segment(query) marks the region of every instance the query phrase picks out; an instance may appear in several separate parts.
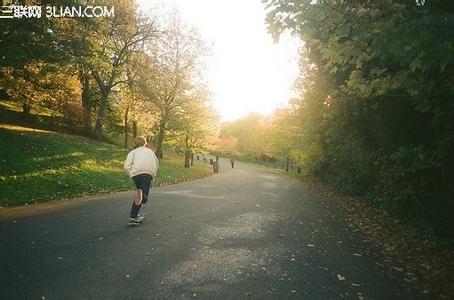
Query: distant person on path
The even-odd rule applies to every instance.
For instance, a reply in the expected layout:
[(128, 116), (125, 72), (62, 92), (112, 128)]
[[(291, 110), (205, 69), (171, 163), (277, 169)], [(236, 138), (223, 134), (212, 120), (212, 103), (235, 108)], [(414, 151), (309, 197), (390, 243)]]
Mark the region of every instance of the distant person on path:
[(149, 191), (151, 187), (151, 183), (155, 177), (159, 166), (159, 162), (154, 152), (150, 148), (145, 147), (147, 143), (145, 137), (139, 136), (134, 139), (135, 149), (130, 152), (129, 153), (124, 164), (124, 168), (133, 180), (137, 188), (135, 197), (131, 207), (130, 216), (128, 220), (128, 225), (137, 226), (143, 219), (143, 215), (138, 214), (142, 204), (145, 204), (148, 200)]
[(232, 170), (234, 167), (234, 162), (235, 162), (233, 157), (230, 158), (230, 159)]

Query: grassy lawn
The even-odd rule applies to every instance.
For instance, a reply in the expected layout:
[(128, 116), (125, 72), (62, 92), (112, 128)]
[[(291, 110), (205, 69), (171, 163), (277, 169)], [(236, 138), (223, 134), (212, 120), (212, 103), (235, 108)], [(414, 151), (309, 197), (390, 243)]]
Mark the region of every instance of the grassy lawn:
[[(132, 189), (134, 187), (130, 179), (123, 170), (123, 163), (128, 151), (114, 145), (97, 142), (87, 138), (11, 125), (0, 124), (0, 206), (6, 207), (80, 196)], [(183, 168), (183, 158), (175, 155), (168, 155), (165, 159), (160, 161), (160, 168), (154, 185), (169, 184), (203, 177), (213, 173), (208, 165), (196, 161), (193, 166), (187, 169)]]
[[(17, 102), (4, 100), (0, 100), (0, 109), (8, 110), (16, 112), (22, 112), (22, 104)], [(35, 115), (48, 116), (54, 115), (56, 113), (51, 110), (47, 108), (38, 106), (32, 106), (31, 109), (31, 114)], [(57, 113), (56, 115), (61, 115)]]

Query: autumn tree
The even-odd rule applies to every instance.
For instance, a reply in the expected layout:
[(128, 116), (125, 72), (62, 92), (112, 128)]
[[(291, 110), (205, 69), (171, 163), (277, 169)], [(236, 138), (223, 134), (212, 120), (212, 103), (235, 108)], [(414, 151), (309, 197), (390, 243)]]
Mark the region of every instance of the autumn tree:
[(150, 65), (142, 72), (141, 87), (143, 93), (154, 105), (158, 111), (158, 118), (155, 141), (156, 147), (156, 154), (159, 158), (163, 158), (163, 144), (165, 139), (166, 133), (169, 129), (169, 124), (174, 120), (181, 111), (187, 100), (187, 93), (189, 93), (192, 87), (192, 82), (200, 70), (200, 66), (201, 58), (206, 54), (206, 48), (204, 44), (196, 30), (185, 25), (181, 19), (177, 12), (172, 12), (168, 18), (162, 25), (161, 32), (159, 39), (154, 40), (150, 49)]
[(185, 160), (184, 166), (189, 167), (193, 161), (193, 156), (195, 151), (201, 151), (208, 148), (215, 138), (217, 121), (218, 116), (212, 107), (209, 98), (209, 92), (204, 86), (197, 86), (186, 93), (184, 101), (182, 103), (181, 109), (178, 113), (178, 118), (170, 124), (176, 134), (175, 137), (179, 145), (183, 145)]
[[(66, 49), (71, 46), (71, 42), (64, 40), (59, 40), (55, 32), (56, 27), (60, 20), (48, 18), (30, 19), (26, 18), (0, 19), (0, 47), (1, 51), (0, 60), (0, 89), (6, 92), (13, 100), (21, 103), (23, 108), (23, 117), (27, 118), (33, 105), (39, 104), (46, 99), (50, 101), (60, 97), (52, 97), (57, 93), (68, 92), (63, 76), (73, 76), (66, 64), (69, 60)], [(75, 3), (68, 0), (68, 4)], [(52, 75), (57, 72), (61, 75)], [(63, 97), (59, 100), (67, 98)]]
[(99, 107), (95, 127), (95, 136), (98, 140), (102, 138), (102, 131), (109, 103), (109, 96), (114, 88), (120, 84), (127, 82), (126, 67), (131, 54), (143, 50), (148, 42), (155, 37), (157, 33), (154, 21), (140, 15), (135, 11), (135, 2), (122, 2), (120, 1), (115, 3), (115, 17), (111, 18), (106, 21), (99, 24), (96, 37), (97, 41), (97, 46), (93, 60), (89, 66), (94, 79), (96, 82), (100, 92)]
[(220, 138), (224, 139), (226, 138), (233, 137), (237, 139), (237, 149), (246, 159), (260, 160), (262, 156), (266, 156), (265, 148), (266, 148), (265, 130), (267, 121), (267, 118), (257, 113), (250, 113), (250, 114), (235, 121), (222, 124), (220, 131)]

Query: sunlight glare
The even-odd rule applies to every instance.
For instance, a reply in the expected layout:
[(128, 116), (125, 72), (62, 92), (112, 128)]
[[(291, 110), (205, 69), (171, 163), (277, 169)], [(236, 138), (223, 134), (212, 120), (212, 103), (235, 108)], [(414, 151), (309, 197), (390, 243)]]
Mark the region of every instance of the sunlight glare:
[(288, 35), (281, 38), (278, 44), (273, 43), (271, 36), (266, 31), (264, 7), (260, 0), (238, 0), (224, 1), (202, 0), (171, 0), (165, 1), (159, 0), (149, 1), (143, 0), (138, 2), (145, 8), (152, 8), (157, 5), (169, 8), (175, 7), (179, 10), (184, 20), (197, 28), (207, 43), (212, 46), (213, 54), (208, 60), (207, 81), (213, 93), (213, 102), (223, 121), (230, 121), (246, 115), (251, 112), (258, 112), (264, 114), (269, 114), (277, 107), (284, 104), (293, 96), (292, 85), (298, 71), (297, 61), (298, 41)]

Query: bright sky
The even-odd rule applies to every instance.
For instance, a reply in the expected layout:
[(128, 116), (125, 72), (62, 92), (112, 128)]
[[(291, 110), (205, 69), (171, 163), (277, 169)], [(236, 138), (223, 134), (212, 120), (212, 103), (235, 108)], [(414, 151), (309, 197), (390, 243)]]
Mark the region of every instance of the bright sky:
[(297, 50), (299, 45), (295, 38), (283, 37), (278, 44), (274, 44), (272, 38), (266, 31), (264, 7), (260, 0), (138, 0), (143, 7), (153, 7), (164, 4), (169, 8), (175, 7), (179, 10), (183, 19), (188, 23), (197, 28), (208, 45), (212, 45), (213, 53), (208, 62), (207, 81), (214, 95), (213, 102), (223, 121), (231, 121), (246, 115), (251, 112), (259, 112), (263, 114), (269, 114), (277, 107), (286, 103), (293, 96), (292, 85), (297, 73)]

